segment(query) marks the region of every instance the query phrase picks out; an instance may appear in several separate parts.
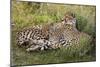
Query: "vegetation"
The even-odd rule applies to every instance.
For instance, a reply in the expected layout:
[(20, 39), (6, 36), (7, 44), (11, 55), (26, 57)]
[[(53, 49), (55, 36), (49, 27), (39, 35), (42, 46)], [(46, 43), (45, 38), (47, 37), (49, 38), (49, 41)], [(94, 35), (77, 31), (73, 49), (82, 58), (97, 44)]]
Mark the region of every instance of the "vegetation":
[[(95, 40), (96, 36), (95, 30), (96, 32), (95, 26), (96, 28), (95, 11), (95, 6), (72, 5), (60, 4), (47, 3), (43, 3), (27, 2), (17, 2), (14, 0), (12, 2), (11, 13), (12, 11), (11, 18), (11, 22), (15, 24), (15, 25), (16, 26), (12, 27), (11, 34), (11, 61), (12, 65), (20, 65), (39, 64), (43, 64), (60, 63), (71, 62), (88, 61), (95, 61)], [(77, 55), (77, 53), (72, 53), (75, 51), (72, 49), (76, 49), (78, 51), (76, 52), (80, 51), (81, 47), (80, 49), (81, 46), (78, 48), (77, 49), (72, 46), (71, 49), (61, 49), (51, 50), (36, 52), (26, 52), (23, 48), (19, 48), (16, 44), (16, 32), (24, 28), (31, 27), (35, 25), (37, 25), (44, 24), (49, 22), (54, 23), (59, 22), (64, 15), (67, 11), (69, 11), (75, 13), (77, 21), (77, 29), (90, 35), (93, 37), (93, 41), (92, 43), (88, 43), (88, 42), (83, 36), (81, 43), (82, 44), (88, 44), (93, 45), (89, 52), (86, 54), (81, 56)], [(90, 46), (86, 46), (84, 47), (89, 47)], [(86, 49), (88, 48), (84, 48)]]

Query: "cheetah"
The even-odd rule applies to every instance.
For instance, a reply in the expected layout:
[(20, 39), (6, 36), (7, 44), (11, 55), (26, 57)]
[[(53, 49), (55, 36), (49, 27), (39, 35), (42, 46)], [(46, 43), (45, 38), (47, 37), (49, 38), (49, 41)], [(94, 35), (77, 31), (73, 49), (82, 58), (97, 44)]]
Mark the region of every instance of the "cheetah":
[[(71, 15), (67, 16), (69, 15), (65, 15), (65, 17), (63, 18), (61, 23), (57, 23), (53, 25), (52, 29), (49, 31), (53, 33), (49, 34), (50, 38), (49, 36), (49, 41), (53, 43), (52, 48), (56, 48), (55, 49), (59, 47), (59, 48), (64, 47), (67, 49), (71, 47), (75, 47), (77, 50), (78, 51), (79, 50), (80, 51), (79, 54), (86, 54), (84, 53), (88, 52), (89, 48), (90, 50), (91, 45), (84, 42), (86, 42), (91, 43), (92, 37), (89, 35), (83, 32), (78, 31), (78, 29), (76, 27), (76, 19), (74, 15), (74, 17)], [(84, 51), (83, 52), (83, 53), (80, 52)]]
[(91, 39), (91, 38), (88, 34), (78, 31), (76, 27), (76, 20), (75, 16), (72, 15), (74, 14), (66, 14), (62, 20), (61, 21), (61, 22), (46, 24), (47, 25), (43, 25), (40, 27), (35, 27), (30, 29), (26, 29), (20, 32), (19, 31), (18, 38), (17, 37), (18, 41), (17, 41), (20, 46), (24, 46), (26, 47), (26, 51), (31, 51), (40, 50), (51, 49), (55, 49), (65, 47), (67, 50), (67, 48), (75, 45), (75, 47), (77, 47), (81, 45), (80, 42), (83, 37), (84, 37), (89, 40), (86, 41), (92, 40)]

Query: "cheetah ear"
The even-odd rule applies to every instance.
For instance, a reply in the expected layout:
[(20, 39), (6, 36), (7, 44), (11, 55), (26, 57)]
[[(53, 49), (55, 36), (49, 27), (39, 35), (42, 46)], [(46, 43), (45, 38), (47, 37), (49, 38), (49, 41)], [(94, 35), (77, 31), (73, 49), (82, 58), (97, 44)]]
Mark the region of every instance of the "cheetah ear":
[(61, 18), (61, 21), (65, 21), (64, 20), (65, 17)]
[(71, 13), (71, 15), (74, 19), (76, 17), (74, 13)]
[(73, 18), (74, 23), (76, 23), (76, 18)]
[(66, 17), (66, 15), (65, 15), (61, 17), (61, 21), (64, 21)]

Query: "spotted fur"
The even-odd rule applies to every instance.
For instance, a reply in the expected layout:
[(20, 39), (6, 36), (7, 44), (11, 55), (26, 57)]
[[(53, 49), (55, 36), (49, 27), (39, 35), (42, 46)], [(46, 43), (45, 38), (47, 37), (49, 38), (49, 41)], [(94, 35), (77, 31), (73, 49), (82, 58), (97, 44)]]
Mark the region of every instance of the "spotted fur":
[(64, 47), (69, 45), (78, 44), (79, 44), (80, 40), (80, 39), (83, 37), (81, 36), (90, 38), (90, 36), (84, 33), (80, 32), (76, 29), (76, 18), (70, 15), (68, 16), (69, 15), (65, 15), (61, 22), (48, 24), (44, 25), (40, 27), (36, 27), (28, 29), (23, 30), (19, 32), (18, 31), (17, 37), (17, 41), (18, 45), (23, 47), (24, 46), (25, 46), (27, 51), (43, 50), (48, 49), (55, 49), (60, 48), (64, 46)]
[[(24, 47), (28, 48), (27, 51), (32, 50), (38, 50), (36, 49), (44, 50), (44, 48), (47, 48), (46, 44), (50, 45), (49, 44), (48, 40), (47, 42), (48, 38), (48, 35), (46, 33), (42, 33), (45, 32), (39, 28), (29, 28), (31, 29), (26, 29), (19, 32), (18, 31), (17, 38), (17, 44), (22, 47), (24, 46)], [(31, 49), (32, 47), (33, 49)], [(33, 47), (34, 45), (34, 48)]]

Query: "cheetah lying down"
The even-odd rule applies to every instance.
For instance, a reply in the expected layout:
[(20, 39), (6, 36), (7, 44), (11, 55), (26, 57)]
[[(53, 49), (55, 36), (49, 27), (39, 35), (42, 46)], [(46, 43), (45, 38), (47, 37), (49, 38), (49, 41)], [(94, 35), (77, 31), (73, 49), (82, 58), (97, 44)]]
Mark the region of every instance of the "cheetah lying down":
[[(76, 47), (81, 46), (81, 42), (82, 38), (85, 39), (83, 38), (88, 39), (85, 41), (91, 41), (91, 37), (89, 35), (82, 32), (79, 32), (76, 28), (76, 21), (75, 17), (74, 17), (71, 15), (65, 15), (65, 16), (62, 20), (61, 22), (56, 23), (52, 24), (54, 23), (44, 25), (40, 27), (36, 27), (28, 29), (23, 30), (17, 33), (17, 42), (19, 46), (27, 48), (26, 49), (26, 51), (31, 51), (40, 50), (55, 49), (63, 47), (67, 47), (66, 48), (70, 46), (76, 45), (78, 46)], [(87, 47), (89, 47), (88, 45)]]

